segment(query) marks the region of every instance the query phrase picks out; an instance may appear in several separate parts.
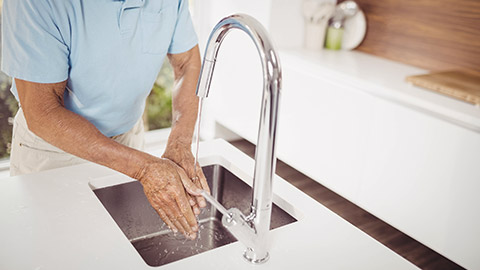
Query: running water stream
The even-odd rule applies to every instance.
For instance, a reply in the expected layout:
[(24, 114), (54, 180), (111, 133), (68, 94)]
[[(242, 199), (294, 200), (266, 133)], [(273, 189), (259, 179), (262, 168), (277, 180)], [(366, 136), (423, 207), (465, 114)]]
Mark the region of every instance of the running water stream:
[[(197, 126), (194, 138), (195, 140), (195, 149), (194, 170), (194, 176), (198, 181), (197, 171), (198, 155), (199, 151), (199, 147), (200, 129), (202, 112), (203, 102), (204, 101), (203, 97), (199, 97), (199, 102), (197, 118)], [(228, 216), (232, 216), (231, 215), (214, 197), (209, 194), (204, 190), (202, 190), (201, 195), (209, 202), (219, 211), (224, 215)]]
[(198, 161), (199, 145), (200, 134), (201, 120), (202, 111), (203, 103), (203, 97), (199, 97), (199, 102), (197, 118), (197, 126), (194, 138), (195, 140), (195, 150), (194, 169), (194, 178), (197, 177), (197, 165)]

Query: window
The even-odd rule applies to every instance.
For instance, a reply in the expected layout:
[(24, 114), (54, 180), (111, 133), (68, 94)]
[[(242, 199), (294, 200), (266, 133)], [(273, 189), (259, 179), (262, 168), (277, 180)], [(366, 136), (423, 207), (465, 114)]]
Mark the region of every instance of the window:
[[(12, 132), (13, 117), (18, 109), (18, 105), (16, 100), (9, 90), (11, 85), (11, 79), (7, 75), (0, 71), (0, 160), (4, 159), (9, 157)], [(0, 0), (0, 11), (3, 4), (3, 0)], [(0, 49), (0, 56), (1, 54), (1, 47)], [(1, 20), (0, 22), (0, 28), (1, 26)], [(1, 39), (0, 42), (1, 45)]]
[(0, 159), (3, 159), (9, 157), (10, 151), (10, 147), (12, 132), (13, 117), (15, 114), (18, 108), (17, 102), (13, 95), (9, 92), (11, 81), (5, 74), (0, 72)]

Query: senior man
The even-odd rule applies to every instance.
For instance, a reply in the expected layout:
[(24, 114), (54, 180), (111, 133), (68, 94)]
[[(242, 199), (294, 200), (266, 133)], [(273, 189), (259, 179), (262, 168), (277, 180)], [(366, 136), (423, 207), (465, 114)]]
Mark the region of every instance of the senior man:
[[(20, 103), (20, 109), (15, 118), (11, 158), (11, 175), (18, 175), (80, 163), (87, 160), (106, 166), (136, 179), (142, 183), (146, 195), (154, 209), (172, 230), (181, 232), (191, 238), (195, 238), (198, 225), (194, 214), (200, 213), (198, 207), (205, 207), (205, 200), (200, 195), (200, 189), (209, 189), (201, 170), (195, 175), (191, 145), (198, 103), (195, 90), (200, 68), (200, 55), (186, 0), (3, 0), (3, 47), (2, 70), (13, 78), (12, 92)], [(166, 55), (174, 68), (175, 82), (172, 129), (164, 155), (159, 158), (140, 151), (143, 146), (143, 132), (142, 115), (146, 100)]]

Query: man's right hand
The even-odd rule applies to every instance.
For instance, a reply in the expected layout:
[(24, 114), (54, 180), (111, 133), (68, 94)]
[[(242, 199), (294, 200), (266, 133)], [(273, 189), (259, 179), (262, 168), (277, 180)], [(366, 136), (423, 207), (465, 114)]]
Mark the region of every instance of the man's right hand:
[(188, 238), (195, 239), (198, 228), (197, 221), (191, 207), (191, 203), (187, 197), (185, 190), (191, 195), (198, 196), (200, 191), (192, 181), (187, 176), (183, 169), (179, 167), (173, 162), (167, 159), (154, 158), (145, 165), (136, 177), (142, 184), (146, 195), (150, 203), (165, 223), (175, 232), (180, 231)]

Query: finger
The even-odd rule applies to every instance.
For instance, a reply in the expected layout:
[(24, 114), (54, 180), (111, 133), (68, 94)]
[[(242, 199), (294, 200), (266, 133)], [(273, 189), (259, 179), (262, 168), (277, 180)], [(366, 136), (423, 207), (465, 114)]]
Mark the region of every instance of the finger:
[[(206, 205), (206, 201), (203, 196), (195, 196), (196, 202), (197, 200), (197, 205), (201, 208), (205, 207)], [(194, 181), (198, 187), (199, 185), (200, 187), (200, 184), (197, 176), (194, 180)]]
[(202, 208), (206, 207), (207, 203), (206, 205), (206, 201), (203, 196), (196, 196), (197, 203), (200, 208)]
[(155, 209), (163, 221), (169, 226), (172, 231), (177, 232), (178, 232), (178, 228), (174, 224), (164, 209), (169, 209), (160, 201), (162, 201), (156, 193), (152, 193), (152, 201), (149, 197), (151, 196), (147, 196), (147, 198), (149, 198), (150, 203), (155, 206)]
[(174, 221), (176, 227), (180, 229), (179, 230), (183, 235), (187, 236), (187, 233), (184, 228), (180, 222), (178, 218)]
[(184, 203), (179, 202), (177, 201), (179, 209), (182, 213), (182, 217), (184, 217), (186, 222), (187, 223), (183, 224), (186, 230), (189, 232), (197, 231), (198, 230), (198, 226), (197, 221), (191, 207), (188, 205), (185, 207)]
[(193, 211), (196, 217), (197, 216), (198, 218), (198, 214), (199, 216), (201, 212), (198, 206), (196, 205), (192, 207), (193, 209)]
[[(181, 196), (180, 194), (180, 196), (176, 196), (175, 199), (177, 201), (177, 205), (171, 207), (176, 209), (174, 211), (180, 214), (176, 217), (176, 219), (181, 225), (187, 237), (187, 232), (190, 236), (191, 235), (196, 231), (198, 230), (197, 223), (192, 211), (191, 207), (186, 202), (182, 201)], [(188, 222), (186, 217), (190, 216), (190, 215), (193, 217), (194, 221), (193, 223)]]
[(192, 239), (192, 240), (196, 238), (196, 231), (198, 231), (197, 227), (196, 229), (195, 229), (191, 227), (185, 217), (182, 216), (179, 220), (181, 224), (185, 230), (186, 232), (185, 236), (188, 238)]
[[(186, 195), (185, 190), (186, 188), (188, 191), (188, 187), (184, 187), (190, 185), (190, 189), (195, 188), (193, 189), (197, 189), (195, 186), (187, 176), (183, 169), (179, 167), (174, 163), (170, 161), (170, 162), (176, 170), (178, 172), (177, 177), (180, 177), (180, 179), (184, 185), (183, 186), (177, 181), (171, 181), (172, 185), (171, 184), (167, 190), (168, 198), (164, 201), (168, 201), (172, 211), (179, 211), (186, 219), (188, 223), (190, 228), (198, 229), (197, 221), (192, 211), (192, 207), (191, 207)], [(176, 201), (178, 208), (174, 206)], [(177, 212), (176, 217), (180, 216)], [(174, 202), (171, 201), (174, 200)]]
[(196, 201), (197, 200), (193, 198), (190, 194), (186, 194), (190, 204), (192, 208), (195, 215), (198, 216), (200, 213), (200, 211), (197, 205)]
[[(179, 207), (180, 206), (174, 205), (173, 207), (172, 205), (173, 213), (177, 213), (177, 215), (174, 222), (176, 227), (180, 229), (180, 230), (185, 236), (189, 238), (196, 237), (195, 231), (197, 231), (198, 227), (190, 225)], [(190, 212), (191, 214), (191, 209)]]
[[(182, 201), (182, 205), (180, 206), (176, 199), (175, 190), (179, 190), (184, 193), (183, 188), (179, 186), (176, 188), (172, 187), (166, 192), (157, 195), (157, 197), (161, 197), (162, 201), (163, 201), (165, 206), (163, 209), (166, 213), (168, 217), (174, 225), (177, 230), (186, 235), (187, 235), (187, 232), (193, 232), (191, 226), (184, 227), (180, 221), (184, 214), (181, 207), (185, 207), (189, 209), (191, 214), (191, 210), (185, 195), (185, 201)], [(193, 216), (193, 212), (191, 215)]]
[(174, 227), (178, 230), (174, 231), (175, 233), (179, 231), (180, 232), (185, 235), (186, 235), (186, 232), (179, 220), (181, 216), (181, 212), (177, 209), (176, 205), (172, 206), (169, 202), (169, 205), (165, 210), (169, 218), (174, 225)]
[(196, 202), (195, 201), (190, 194), (186, 194), (187, 196), (187, 198), (189, 202), (192, 207), (196, 205)]
[(197, 176), (200, 182), (201, 188), (207, 192), (209, 195), (210, 193), (210, 189), (206, 178), (199, 164), (197, 162)]
[(157, 212), (161, 218), (167, 225), (172, 231), (177, 232), (178, 230), (177, 231), (176, 227), (168, 217), (166, 213), (160, 208), (155, 210), (157, 210)]
[(183, 188), (182, 187), (178, 187), (177, 189), (171, 192), (176, 202), (178, 207), (182, 214), (186, 219), (188, 223), (190, 228), (191, 228), (197, 231), (198, 227), (197, 221), (193, 213), (192, 208), (189, 203), (187, 199), (186, 194)]
[(181, 168), (177, 166), (176, 166), (178, 174), (180, 177), (182, 183), (185, 188), (189, 194), (196, 196), (200, 196), (201, 195), (201, 191), (192, 181), (186, 174), (184, 170)]
[[(196, 186), (203, 189), (204, 190), (208, 193), (210, 194), (210, 190), (209, 189), (208, 184), (206, 184), (206, 179), (201, 170), (201, 168), (198, 172), (198, 175), (193, 179), (192, 179)], [(204, 208), (202, 207), (206, 207), (206, 201), (204, 197), (202, 196), (196, 196), (197, 203), (199, 207)], [(205, 190), (202, 186), (202, 178), (205, 183), (206, 188)]]

